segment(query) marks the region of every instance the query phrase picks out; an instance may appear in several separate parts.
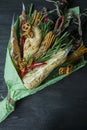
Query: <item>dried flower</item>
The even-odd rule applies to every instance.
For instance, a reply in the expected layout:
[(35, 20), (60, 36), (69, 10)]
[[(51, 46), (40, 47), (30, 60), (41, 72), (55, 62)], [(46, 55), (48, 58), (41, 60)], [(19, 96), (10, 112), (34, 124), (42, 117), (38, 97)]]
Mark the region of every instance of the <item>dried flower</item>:
[(44, 19), (47, 23), (49, 20), (49, 18), (47, 17)]
[(62, 3), (67, 3), (67, 1), (66, 0), (62, 0)]

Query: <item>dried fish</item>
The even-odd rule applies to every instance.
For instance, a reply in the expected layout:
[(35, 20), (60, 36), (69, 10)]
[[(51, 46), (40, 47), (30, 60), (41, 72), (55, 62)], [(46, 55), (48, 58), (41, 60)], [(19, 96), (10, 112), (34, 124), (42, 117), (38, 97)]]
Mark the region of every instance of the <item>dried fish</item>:
[(52, 55), (52, 57), (48, 60), (47, 60), (45, 65), (38, 67), (32, 70), (24, 76), (22, 80), (23, 80), (24, 84), (25, 87), (29, 89), (32, 89), (38, 86), (50, 73), (51, 72), (55, 69), (53, 68), (55, 68), (60, 65), (64, 63), (66, 59), (67, 55), (70, 50), (70, 48), (68, 48), (64, 50), (62, 49), (60, 49), (56, 54)]
[(19, 47), (17, 38), (15, 33), (14, 24), (14, 15), (13, 17), (11, 29), (11, 39), (10, 37), (11, 41), (10, 48), (11, 48), (10, 52), (12, 59), (17, 67), (18, 63), (21, 59), (20, 47)]
[(24, 51), (24, 58), (27, 59), (28, 57), (29, 56), (33, 55), (38, 51), (42, 38), (42, 33), (40, 29), (38, 29), (40, 28), (36, 26), (35, 28), (33, 25), (32, 29), (34, 34), (34, 37), (27, 38), (25, 41), (24, 48), (23, 53)]

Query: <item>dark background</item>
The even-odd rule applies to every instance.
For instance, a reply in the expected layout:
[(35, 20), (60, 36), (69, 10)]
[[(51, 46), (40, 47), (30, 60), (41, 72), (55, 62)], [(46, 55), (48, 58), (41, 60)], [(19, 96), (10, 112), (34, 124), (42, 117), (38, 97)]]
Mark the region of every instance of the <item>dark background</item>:
[[(85, 67), (67, 77), (61, 81), (53, 85), (51, 85), (43, 90), (31, 96), (29, 96), (16, 103), (16, 108), (14, 112), (3, 122), (0, 125), (0, 130), (67, 130), (87, 130), (87, 66), (85, 66)], [(5, 56), (6, 58), (6, 50), (10, 34), (10, 29), (13, 13), (16, 15), (20, 14), (21, 10), (21, 4), (22, 0), (0, 0), (0, 99), (6, 96), (7, 94), (7, 88), (3, 78), (4, 74)], [(32, 2), (34, 3), (36, 8), (40, 9), (44, 6), (48, 7), (50, 9), (51, 7), (52, 9), (51, 4), (49, 4), (43, 0), (23, 0), (26, 6), (26, 8), (28, 4)], [(73, 0), (74, 5), (78, 5), (82, 8), (80, 9), (85, 9), (87, 6), (87, 1), (85, 0), (77, 0), (75, 1)], [(85, 45), (87, 45), (86, 36), (87, 38), (87, 27), (84, 33), (83, 37)], [(86, 58), (87, 60), (87, 56), (86, 54)]]

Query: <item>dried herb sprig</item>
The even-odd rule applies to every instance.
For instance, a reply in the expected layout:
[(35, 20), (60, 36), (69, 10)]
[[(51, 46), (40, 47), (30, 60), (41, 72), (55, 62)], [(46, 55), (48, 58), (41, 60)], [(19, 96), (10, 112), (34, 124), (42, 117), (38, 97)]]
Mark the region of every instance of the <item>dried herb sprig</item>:
[(29, 19), (31, 17), (33, 10), (33, 5), (32, 2), (29, 8), (29, 15), (28, 13)]
[(72, 44), (72, 39), (67, 43), (65, 42), (67, 38), (68, 38), (70, 34), (67, 32), (65, 32), (62, 36), (61, 35), (59, 39), (59, 37), (57, 38), (56, 39), (52, 47), (44, 54), (39, 58), (36, 60), (39, 62), (48, 60), (52, 55), (53, 54), (57, 53), (60, 48), (65, 48), (69, 46), (70, 46), (71, 42)]
[(42, 40), (46, 34), (52, 29), (53, 25), (54, 22), (48, 18), (48, 21), (45, 21), (45, 20), (42, 22), (40, 22), (39, 26), (42, 31)]

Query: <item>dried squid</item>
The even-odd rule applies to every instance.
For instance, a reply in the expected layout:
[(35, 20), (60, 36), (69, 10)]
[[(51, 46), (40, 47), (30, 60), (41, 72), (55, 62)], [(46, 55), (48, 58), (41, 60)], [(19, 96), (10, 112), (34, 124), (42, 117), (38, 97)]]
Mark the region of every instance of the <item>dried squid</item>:
[(42, 34), (41, 30), (38, 26), (39, 23), (42, 19), (43, 21), (44, 16), (41, 15), (40, 12), (35, 11), (34, 13), (33, 20), (32, 19), (33, 23), (31, 26), (31, 24), (27, 22), (25, 24), (24, 23), (22, 27), (23, 35), (23, 36), (27, 37), (26, 38), (23, 49), (24, 55), (25, 60), (26, 58), (27, 60), (28, 56), (32, 56), (38, 51), (42, 38)]
[(69, 50), (70, 52), (71, 47), (68, 48), (64, 50), (65, 49), (60, 49), (57, 53), (52, 55), (52, 57), (48, 60), (45, 62), (48, 63), (44, 65), (36, 68), (32, 70), (24, 76), (22, 80), (23, 80), (24, 84), (25, 87), (29, 89), (32, 89), (36, 87), (50, 74), (54, 69), (55, 68), (60, 65), (64, 63), (67, 57)]
[(11, 48), (10, 52), (12, 59), (16, 66), (18, 65), (18, 63), (21, 59), (20, 47), (19, 47), (17, 38), (15, 33), (14, 24), (14, 16), (13, 18), (11, 30), (11, 43), (10, 48)]
[(24, 44), (24, 49), (23, 47), (24, 51), (23, 49), (24, 55), (25, 60), (26, 58), (27, 60), (28, 56), (32, 56), (34, 54), (38, 51), (39, 47), (40, 44), (42, 39), (42, 35), (41, 31), (38, 26), (32, 26), (32, 31), (30, 33), (29, 32)]

